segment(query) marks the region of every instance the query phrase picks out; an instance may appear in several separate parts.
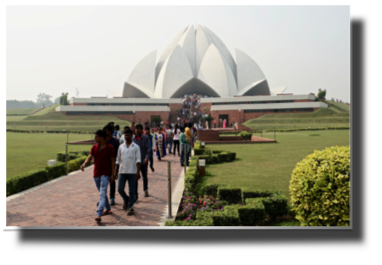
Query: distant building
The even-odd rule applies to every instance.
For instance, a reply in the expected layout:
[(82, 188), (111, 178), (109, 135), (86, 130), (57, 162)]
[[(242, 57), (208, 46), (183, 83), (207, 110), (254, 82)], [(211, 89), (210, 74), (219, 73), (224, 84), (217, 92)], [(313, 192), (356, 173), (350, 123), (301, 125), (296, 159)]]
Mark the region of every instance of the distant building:
[(121, 98), (103, 98), (99, 97), (85, 98), (71, 98), (67, 106), (61, 105), (56, 110), (68, 115), (111, 115), (131, 121), (139, 122), (145, 122), (150, 120), (152, 116), (160, 116), (162, 120), (176, 122), (180, 111), (183, 107), (183, 99), (185, 95), (200, 94), (207, 96), (200, 99), (197, 109), (218, 119), (226, 119), (227, 125), (236, 122), (241, 123), (247, 120), (269, 113), (311, 112), (322, 107), (328, 107), (325, 103), (315, 101), (315, 94), (302, 95), (283, 94), (287, 86), (270, 89), (266, 78), (262, 71), (255, 61), (242, 51), (236, 49), (236, 62), (225, 45), (210, 29), (199, 25), (195, 31), (193, 25), (185, 28), (175, 36), (156, 63), (156, 51), (151, 52), (136, 65), (124, 85)]

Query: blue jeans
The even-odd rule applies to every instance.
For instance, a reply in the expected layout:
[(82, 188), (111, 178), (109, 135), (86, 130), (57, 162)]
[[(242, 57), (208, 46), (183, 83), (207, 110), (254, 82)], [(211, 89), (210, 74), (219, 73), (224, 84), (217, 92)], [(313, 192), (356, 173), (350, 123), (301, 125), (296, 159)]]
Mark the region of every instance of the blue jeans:
[(104, 209), (105, 208), (107, 209), (105, 210), (110, 210), (110, 205), (107, 196), (107, 189), (110, 178), (109, 176), (103, 175), (99, 177), (95, 177), (94, 180), (97, 188), (100, 193), (100, 199), (98, 208), (97, 213), (98, 216), (101, 216)]
[[(118, 181), (118, 192), (121, 196), (126, 204), (127, 202), (128, 204), (128, 208), (130, 208), (134, 205), (135, 197), (136, 177), (135, 179), (136, 174), (119, 174)], [(125, 187), (126, 181), (128, 182), (129, 192), (129, 197), (125, 192)]]
[(153, 166), (153, 150), (150, 150), (149, 153), (149, 157), (148, 161), (149, 159), (149, 165), (151, 169)]
[[(148, 179), (147, 177), (148, 165), (145, 165), (142, 160), (140, 171), (143, 181), (143, 192), (148, 191)], [(135, 187), (136, 187), (135, 191), (137, 198), (138, 196), (138, 181), (134, 182), (136, 183)]]
[[(184, 159), (184, 146), (182, 143), (180, 146), (181, 151), (180, 160), (181, 165), (183, 165)], [(189, 161), (188, 163), (189, 158), (190, 146), (189, 144), (186, 144), (186, 158), (187, 166), (189, 165)]]
[(167, 140), (169, 153), (171, 153), (171, 151), (173, 143), (173, 139), (172, 138), (168, 138)]

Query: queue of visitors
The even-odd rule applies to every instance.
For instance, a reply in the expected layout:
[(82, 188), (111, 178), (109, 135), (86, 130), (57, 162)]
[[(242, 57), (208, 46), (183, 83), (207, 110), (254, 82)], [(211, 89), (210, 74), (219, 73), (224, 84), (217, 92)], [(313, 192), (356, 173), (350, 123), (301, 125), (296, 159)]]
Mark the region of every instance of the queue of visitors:
[[(95, 131), (95, 138), (96, 144), (92, 146), (89, 155), (85, 161), (81, 166), (82, 171), (93, 159), (94, 163), (93, 177), (95, 184), (99, 192), (100, 199), (97, 203), (97, 208), (95, 221), (99, 223), (104, 215), (112, 214), (111, 207), (116, 204), (115, 194), (116, 190), (116, 181), (118, 181), (118, 186), (117, 190), (123, 200), (123, 204), (122, 208), (127, 211), (127, 215), (134, 215), (134, 205), (138, 200), (138, 181), (142, 176), (143, 182), (143, 190), (145, 198), (149, 196), (148, 189), (148, 166), (153, 173), (155, 171), (153, 157), (154, 151), (159, 162), (168, 154), (172, 154), (175, 156), (177, 151), (181, 166), (189, 165), (189, 159), (191, 152), (191, 147), (196, 139), (197, 133), (199, 126), (195, 123), (180, 123), (174, 124), (174, 130), (172, 125), (168, 124), (164, 130), (160, 125), (155, 130), (147, 125), (144, 129), (142, 124), (136, 124), (133, 122), (131, 126), (125, 126), (122, 133), (118, 124), (114, 126), (114, 122), (110, 122), (100, 130)], [(110, 184), (109, 199), (107, 195), (107, 188)], [(125, 191), (126, 182), (128, 186), (128, 195)], [(184, 161), (185, 154), (184, 153), (186, 147), (186, 160)]]

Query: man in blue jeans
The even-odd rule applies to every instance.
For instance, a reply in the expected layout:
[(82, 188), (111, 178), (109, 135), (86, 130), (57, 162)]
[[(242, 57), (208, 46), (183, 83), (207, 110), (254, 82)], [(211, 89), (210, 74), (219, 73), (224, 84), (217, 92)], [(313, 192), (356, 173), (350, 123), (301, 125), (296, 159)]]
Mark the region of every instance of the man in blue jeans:
[(150, 146), (149, 155), (149, 165), (151, 169), (152, 172), (156, 171), (155, 170), (153, 166), (153, 151), (155, 148), (155, 142), (153, 138), (153, 135), (150, 134), (150, 127), (146, 127), (145, 130), (145, 135), (149, 137)]
[[(133, 134), (130, 128), (126, 128), (124, 132), (125, 143), (119, 146), (116, 162), (115, 170), (116, 177), (119, 172), (118, 181), (118, 191), (124, 201), (123, 208), (124, 210), (128, 210), (128, 215), (133, 215), (134, 213), (133, 205), (134, 205), (136, 182), (140, 177), (140, 173), (141, 157), (140, 150), (139, 146), (132, 142), (132, 138)], [(129, 188), (129, 197), (125, 192), (125, 186), (127, 180)]]
[(89, 155), (85, 161), (81, 166), (81, 170), (83, 171), (87, 164), (94, 158), (94, 170), (93, 175), (95, 183), (97, 188), (100, 193), (100, 199), (98, 207), (97, 214), (95, 219), (98, 223), (101, 222), (101, 215), (111, 214), (110, 204), (109, 204), (107, 196), (107, 187), (110, 180), (111, 184), (114, 180), (115, 155), (113, 146), (106, 142), (106, 134), (104, 130), (97, 130), (95, 134), (95, 140), (97, 144), (93, 145)]
[[(140, 123), (135, 126), (136, 134), (134, 138), (133, 137), (133, 142), (137, 145), (139, 146), (141, 155), (141, 166), (140, 171), (142, 175), (143, 183), (143, 188), (145, 195), (143, 196), (147, 197), (149, 196), (148, 189), (148, 180), (147, 173), (149, 157), (150, 146), (149, 137), (143, 134), (143, 127)], [(136, 183), (136, 196), (135, 201), (139, 200), (138, 199), (138, 180)]]

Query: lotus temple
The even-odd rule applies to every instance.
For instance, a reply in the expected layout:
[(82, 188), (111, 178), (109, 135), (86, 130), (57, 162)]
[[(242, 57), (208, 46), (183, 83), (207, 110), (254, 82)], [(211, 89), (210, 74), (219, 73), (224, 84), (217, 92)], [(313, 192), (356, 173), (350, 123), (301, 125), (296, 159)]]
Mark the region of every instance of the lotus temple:
[(56, 110), (68, 115), (108, 115), (131, 121), (140, 122), (150, 121), (153, 116), (160, 116), (163, 121), (175, 123), (184, 108), (184, 99), (187, 94), (197, 98), (197, 104), (192, 104), (192, 112), (207, 114), (219, 119), (226, 119), (227, 124), (241, 123), (268, 113), (280, 114), (285, 113), (311, 112), (323, 107), (327, 107), (326, 103), (316, 102), (314, 94), (296, 95), (284, 92), (287, 86), (270, 89), (266, 77), (257, 63), (243, 51), (236, 49), (235, 60), (220, 38), (207, 27), (199, 25), (196, 29), (191, 25), (181, 30), (172, 40), (157, 60), (156, 50), (151, 52), (138, 62), (123, 86), (121, 97), (105, 98), (100, 97), (82, 98), (71, 98), (68, 105), (59, 106)]

